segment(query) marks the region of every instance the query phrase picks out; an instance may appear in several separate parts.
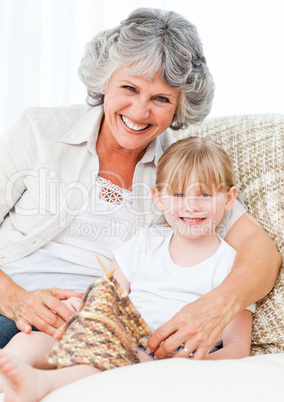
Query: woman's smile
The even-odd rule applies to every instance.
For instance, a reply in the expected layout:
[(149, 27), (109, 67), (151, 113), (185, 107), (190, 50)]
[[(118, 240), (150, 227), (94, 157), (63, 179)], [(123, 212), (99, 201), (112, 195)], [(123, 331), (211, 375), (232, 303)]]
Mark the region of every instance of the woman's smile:
[(133, 121), (127, 117), (123, 115), (120, 115), (121, 119), (123, 123), (126, 127), (127, 128), (135, 132), (139, 132), (144, 131), (149, 128), (151, 127), (151, 125), (147, 123), (138, 123)]

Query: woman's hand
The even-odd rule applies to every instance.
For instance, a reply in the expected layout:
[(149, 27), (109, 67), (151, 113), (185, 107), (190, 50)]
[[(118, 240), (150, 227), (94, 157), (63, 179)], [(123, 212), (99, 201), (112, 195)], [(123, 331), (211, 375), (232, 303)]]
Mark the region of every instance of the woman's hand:
[[(229, 323), (238, 311), (233, 294), (228, 295), (224, 294), (220, 295), (220, 287), (217, 293), (216, 289), (202, 297), (196, 301), (183, 307), (173, 318), (158, 328), (150, 338), (147, 345), (147, 353), (155, 352), (155, 355), (158, 359), (167, 358), (169, 354), (182, 344), (191, 352), (195, 351), (192, 359), (203, 359), (208, 351), (216, 342), (220, 337), (228, 323)], [(188, 358), (188, 354), (181, 348), (175, 355), (175, 357), (183, 357)], [(166, 341), (161, 344), (164, 339)]]
[(38, 330), (53, 336), (57, 329), (61, 326), (74, 314), (61, 300), (65, 300), (71, 297), (82, 297), (82, 293), (75, 292), (72, 290), (65, 290), (57, 288), (41, 289), (29, 292), (22, 288), (18, 288), (11, 301), (10, 302), (10, 308), (13, 315), (8, 317), (14, 320), (18, 329), (23, 332), (29, 333), (34, 325)]

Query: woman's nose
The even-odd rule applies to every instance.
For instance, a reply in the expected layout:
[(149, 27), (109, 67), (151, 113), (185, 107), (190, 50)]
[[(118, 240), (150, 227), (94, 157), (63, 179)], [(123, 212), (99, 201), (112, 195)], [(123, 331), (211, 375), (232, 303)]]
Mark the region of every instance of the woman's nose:
[(147, 123), (147, 119), (149, 118), (150, 112), (150, 106), (148, 101), (141, 96), (137, 96), (134, 101), (134, 99), (133, 99), (130, 112), (131, 112), (131, 117), (138, 122), (145, 123), (143, 122)]

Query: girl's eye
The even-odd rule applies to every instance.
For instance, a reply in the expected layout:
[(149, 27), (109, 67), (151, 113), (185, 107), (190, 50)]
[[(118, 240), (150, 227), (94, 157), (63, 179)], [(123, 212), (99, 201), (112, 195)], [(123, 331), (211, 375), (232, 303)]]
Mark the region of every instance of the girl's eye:
[(185, 197), (185, 194), (181, 193), (174, 193), (174, 197)]
[(169, 103), (169, 99), (165, 97), (161, 96), (158, 96), (157, 99), (159, 102), (168, 103)]
[(199, 196), (201, 198), (207, 198), (211, 197), (211, 195), (207, 193), (204, 193)]

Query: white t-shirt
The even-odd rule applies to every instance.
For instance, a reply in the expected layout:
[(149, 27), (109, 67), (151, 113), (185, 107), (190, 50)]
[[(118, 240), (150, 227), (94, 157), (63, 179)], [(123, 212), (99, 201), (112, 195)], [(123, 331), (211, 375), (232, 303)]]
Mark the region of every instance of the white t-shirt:
[(115, 258), (124, 275), (130, 283), (130, 298), (151, 329), (153, 331), (174, 316), (183, 306), (196, 300), (203, 295), (209, 292), (218, 286), (230, 272), (236, 253), (234, 249), (222, 239), (219, 248), (211, 257), (200, 263), (189, 267), (181, 267), (172, 261), (169, 251), (169, 245), (173, 232), (171, 227), (151, 227), (140, 230), (128, 241), (114, 251)]

